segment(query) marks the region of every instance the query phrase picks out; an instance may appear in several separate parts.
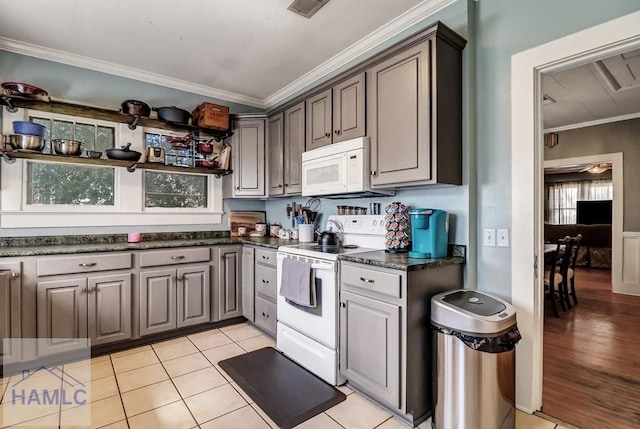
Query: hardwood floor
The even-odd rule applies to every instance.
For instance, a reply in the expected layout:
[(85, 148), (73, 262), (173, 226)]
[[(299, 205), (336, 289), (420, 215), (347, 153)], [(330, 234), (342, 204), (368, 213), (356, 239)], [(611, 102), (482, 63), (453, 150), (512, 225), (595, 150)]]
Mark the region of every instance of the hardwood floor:
[(583, 429), (623, 429), (640, 427), (640, 297), (611, 293), (610, 271), (605, 270), (578, 268), (576, 274), (576, 286), (579, 303), (567, 312), (562, 312), (559, 318), (554, 317), (549, 310), (545, 309), (544, 346), (543, 413)]

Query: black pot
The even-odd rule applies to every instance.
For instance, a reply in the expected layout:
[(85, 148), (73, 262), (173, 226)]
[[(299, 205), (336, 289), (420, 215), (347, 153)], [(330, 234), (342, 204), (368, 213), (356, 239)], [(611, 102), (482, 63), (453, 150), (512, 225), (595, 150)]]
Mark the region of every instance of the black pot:
[(339, 246), (340, 242), (338, 234), (334, 232), (330, 231), (321, 232), (316, 243), (321, 246)]
[(108, 158), (111, 159), (121, 160), (128, 161), (138, 161), (141, 156), (140, 152), (130, 150), (131, 143), (126, 143), (128, 144), (120, 149), (114, 148), (108, 149), (105, 151)]
[(158, 113), (158, 119), (169, 122), (184, 124), (186, 125), (191, 117), (191, 113), (183, 109), (178, 108), (174, 106), (169, 107), (162, 107), (158, 108), (154, 107), (152, 109)]
[(126, 100), (121, 105), (123, 113), (132, 115), (137, 116), (150, 117), (151, 109), (149, 105), (141, 101), (135, 100)]

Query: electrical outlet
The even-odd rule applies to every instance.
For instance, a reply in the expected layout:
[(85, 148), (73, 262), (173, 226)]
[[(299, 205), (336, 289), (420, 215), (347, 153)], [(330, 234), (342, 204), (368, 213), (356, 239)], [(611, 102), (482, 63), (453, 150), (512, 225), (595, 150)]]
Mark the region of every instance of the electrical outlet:
[(484, 229), (483, 241), (483, 245), (486, 247), (495, 247), (496, 245), (496, 230), (494, 229)]
[(497, 229), (496, 234), (497, 246), (500, 247), (509, 247), (509, 229)]

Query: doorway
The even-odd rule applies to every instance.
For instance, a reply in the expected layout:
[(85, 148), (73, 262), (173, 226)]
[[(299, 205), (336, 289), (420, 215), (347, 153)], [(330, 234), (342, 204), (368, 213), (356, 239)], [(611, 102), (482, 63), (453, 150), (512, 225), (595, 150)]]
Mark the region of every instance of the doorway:
[[(542, 405), (542, 378), (543, 356), (542, 351), (543, 327), (542, 264), (537, 263), (542, 252), (542, 231), (540, 227), (542, 216), (542, 128), (541, 77), (542, 73), (569, 67), (640, 47), (640, 13), (634, 13), (517, 54), (512, 57), (512, 154), (530, 154), (530, 156), (512, 156), (512, 191), (512, 209), (512, 302), (518, 312), (519, 327), (524, 337), (518, 347), (516, 370), (516, 405), (524, 411), (531, 413), (540, 409)], [(622, 244), (614, 242), (612, 252)], [(621, 259), (614, 256), (613, 260), (621, 263)]]

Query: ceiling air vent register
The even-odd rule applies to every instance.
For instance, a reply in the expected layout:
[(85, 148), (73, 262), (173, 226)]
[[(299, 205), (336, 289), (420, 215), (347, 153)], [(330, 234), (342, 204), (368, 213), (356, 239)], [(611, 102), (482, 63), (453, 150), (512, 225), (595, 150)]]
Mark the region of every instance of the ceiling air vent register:
[(326, 4), (330, 0), (295, 0), (287, 9), (294, 12), (307, 18), (309, 18), (315, 14), (318, 10)]

